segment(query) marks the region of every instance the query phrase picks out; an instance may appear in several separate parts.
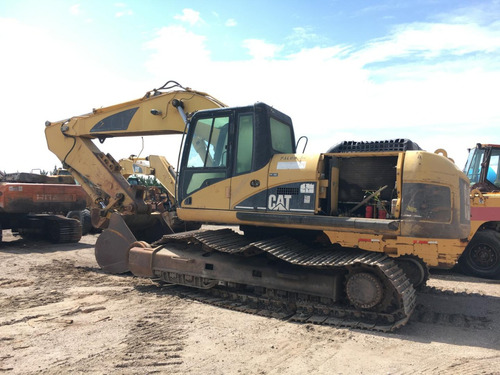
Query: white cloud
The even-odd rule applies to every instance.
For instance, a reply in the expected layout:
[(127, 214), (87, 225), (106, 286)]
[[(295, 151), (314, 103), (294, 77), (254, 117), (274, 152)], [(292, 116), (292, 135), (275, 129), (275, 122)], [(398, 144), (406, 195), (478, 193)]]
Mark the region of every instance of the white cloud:
[(81, 14), (81, 4), (76, 4), (70, 7), (70, 13), (73, 15), (77, 15)]
[[(0, 158), (5, 161), (0, 169), (9, 172), (21, 171), (26, 172), (38, 168), (49, 170), (61, 165), (57, 157), (48, 150), (44, 133), (45, 120), (56, 121), (76, 115), (90, 112), (92, 108), (109, 105), (141, 96), (151, 84), (143, 81), (139, 87), (124, 76), (118, 77), (114, 69), (104, 66), (81, 46), (65, 42), (42, 29), (27, 25), (15, 20), (0, 18), (0, 35), (13, 35), (8, 38), (0, 38), (0, 48), (9, 58), (0, 60), (0, 79), (2, 86), (0, 93), (0, 102), (4, 103), (4, 124), (2, 132), (3, 146), (0, 150)], [(133, 150), (141, 149), (139, 144)], [(105, 144), (104, 151), (109, 146)], [(122, 151), (117, 154), (121, 157)]]
[(154, 50), (150, 60), (146, 62), (146, 67), (153, 72), (164, 72), (168, 70), (192, 73), (192, 70), (197, 70), (211, 63), (210, 54), (205, 45), (206, 37), (186, 30), (183, 26), (169, 26), (159, 29), (156, 33), (155, 38), (145, 44), (146, 49)]
[(392, 58), (400, 58), (409, 57), (418, 58), (422, 64), (427, 59), (440, 57), (455, 56), (459, 57), (470, 53), (479, 52), (486, 53), (500, 50), (500, 28), (487, 28), (473, 24), (415, 23), (397, 27), (388, 37), (372, 41), (357, 54), (368, 63), (386, 61)]
[[(247, 39), (243, 44), (249, 50), (248, 60), (232, 61), (214, 61), (206, 36), (191, 32), (181, 26), (162, 27), (144, 46), (152, 54), (145, 64), (146, 72), (133, 71), (129, 77), (118, 76), (113, 66), (106, 66), (90, 52), (91, 48), (63, 41), (43, 30), (12, 20), (0, 19), (0, 35), (11, 36), (0, 40), (0, 49), (8, 59), (0, 59), (0, 101), (5, 104), (3, 138), (8, 140), (0, 150), (2, 160), (15, 160), (14, 170), (27, 171), (33, 168), (49, 169), (60, 162), (47, 149), (43, 132), (45, 120), (57, 120), (90, 111), (94, 107), (109, 105), (142, 96), (144, 92), (171, 79), (198, 90), (208, 92), (229, 105), (245, 105), (261, 100), (290, 115), (294, 121), (297, 137), (306, 134), (309, 138), (308, 153), (322, 152), (342, 140), (368, 140), (409, 137), (429, 151), (444, 147), (461, 167), (466, 158), (466, 149), (477, 142), (500, 143), (498, 128), (500, 117), (495, 93), (500, 84), (499, 34), (498, 25), (482, 25), (469, 21), (462, 23), (422, 23), (399, 26), (384, 38), (374, 40), (362, 46), (341, 45), (307, 48), (283, 55), (297, 39), (284, 40), (283, 46), (256, 39)], [(176, 142), (166, 137), (146, 137), (144, 154), (164, 154), (174, 164), (178, 151)], [(100, 148), (118, 159), (141, 150), (141, 140), (108, 139)], [(191, 25), (202, 21), (197, 12), (190, 13), (185, 10), (180, 18)], [(311, 32), (295, 29), (295, 36), (313, 37)], [(8, 163), (1, 170), (11, 171)], [(25, 158), (26, 150), (30, 150), (30, 158)]]
[(126, 16), (131, 16), (134, 14), (132, 10), (127, 8), (127, 5), (124, 3), (115, 3), (114, 5), (115, 7), (121, 9), (115, 13), (115, 17), (118, 18)]
[(235, 19), (231, 18), (227, 20), (226, 19), (225, 26), (229, 27), (233, 27), (237, 26), (237, 23)]
[(131, 10), (124, 10), (126, 11), (122, 11), (116, 12), (115, 17), (119, 18), (120, 17), (127, 16), (131, 16), (133, 15), (133, 11)]
[(284, 47), (279, 45), (268, 43), (262, 40), (256, 39), (247, 39), (242, 42), (244, 47), (248, 49), (248, 52), (252, 58), (259, 60), (262, 59), (271, 59), (276, 56), (276, 54)]
[(302, 45), (307, 42), (312, 42), (317, 41), (321, 39), (318, 35), (310, 31), (310, 29), (302, 27), (294, 27), (293, 30), (292, 34), (287, 37), (287, 43), (291, 44), (292, 45)]
[[(164, 74), (166, 64), (170, 67), (177, 65), (183, 84), (209, 93), (230, 105), (244, 105), (257, 101), (264, 101), (289, 114), (294, 120), (297, 136), (309, 135), (309, 152), (320, 152), (343, 140), (372, 140), (394, 138), (410, 138), (429, 151), (444, 147), (462, 168), (467, 150), (477, 142), (500, 143), (498, 133), (494, 130), (500, 119), (494, 91), (500, 84), (500, 66), (498, 62), (498, 36), (495, 29), (471, 24), (451, 25), (441, 24), (415, 24), (399, 27), (386, 38), (374, 41), (360, 47), (341, 45), (305, 49), (280, 59), (273, 59), (284, 47), (254, 39), (245, 40), (244, 45), (249, 51), (251, 59), (246, 61), (220, 62), (212, 61), (204, 39), (199, 35), (182, 32), (184, 44), (190, 46), (194, 43), (197, 48), (190, 48), (189, 62), (168, 60), (172, 47), (157, 40), (148, 45), (156, 51), (148, 65), (152, 73)], [(175, 40), (175, 35), (166, 36), (172, 30), (164, 29), (164, 40)], [(470, 129), (484, 129), (475, 140)], [(194, 57), (199, 55), (202, 59), (198, 65)]]
[(200, 16), (200, 13), (192, 9), (187, 8), (182, 10), (182, 15), (175, 15), (174, 18), (183, 22), (189, 23), (192, 26), (201, 22), (203, 22)]

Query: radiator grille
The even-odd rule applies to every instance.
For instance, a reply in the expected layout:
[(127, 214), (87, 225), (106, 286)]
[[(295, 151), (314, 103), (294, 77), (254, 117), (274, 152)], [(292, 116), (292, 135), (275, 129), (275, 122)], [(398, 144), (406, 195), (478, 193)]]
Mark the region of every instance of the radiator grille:
[(280, 195), (298, 195), (299, 193), (299, 188), (291, 187), (278, 187), (277, 190), (277, 194)]

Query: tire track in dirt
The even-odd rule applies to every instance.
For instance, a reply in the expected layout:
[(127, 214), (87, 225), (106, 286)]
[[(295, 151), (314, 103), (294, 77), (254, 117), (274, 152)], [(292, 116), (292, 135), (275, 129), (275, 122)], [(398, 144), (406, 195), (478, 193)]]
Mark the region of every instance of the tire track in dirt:
[(10, 289), (9, 295), (2, 293), (0, 300), (0, 309), (6, 313), (14, 312), (25, 309), (29, 309), (60, 302), (64, 300), (66, 291), (69, 285), (74, 285), (77, 281), (79, 285), (88, 286), (102, 285), (107, 282), (110, 285), (116, 285), (116, 280), (109, 280), (110, 275), (104, 275), (83, 267), (76, 267), (74, 261), (66, 260), (52, 260), (51, 263), (40, 265), (30, 267), (28, 271), (31, 275), (36, 275), (36, 282), (24, 279), (0, 279), (0, 286), (4, 286)]
[(442, 364), (443, 365), (433, 363), (432, 365), (421, 363), (416, 371), (400, 373), (402, 375), (432, 375), (436, 374), (443, 375), (475, 375), (479, 374), (490, 375), (500, 375), (499, 363), (500, 359), (500, 355), (480, 358), (469, 357), (456, 359), (454, 363), (450, 365)]
[[(1, 279), (0, 284), (8, 286), (10, 295), (0, 295), (0, 308), (5, 307), (12, 314), (2, 325), (11, 325), (35, 321), (34, 327), (53, 324), (55, 318), (63, 318), (70, 322), (68, 328), (75, 324), (78, 330), (78, 325), (91, 320), (95, 322), (120, 321), (120, 316), (126, 324), (120, 327), (124, 339), (109, 346), (101, 346), (88, 357), (77, 359), (63, 355), (44, 361), (45, 369), (39, 373), (54, 374), (62, 374), (74, 371), (91, 372), (95, 370), (99, 373), (104, 367), (113, 373), (126, 374), (144, 373), (144, 369), (148, 369), (146, 373), (176, 373), (179, 366), (183, 363), (181, 355), (184, 345), (182, 310), (186, 302), (151, 285), (151, 280), (132, 277), (128, 275), (109, 275), (90, 267), (76, 267), (72, 260), (53, 260), (47, 264), (32, 266), (29, 270), (31, 279), (36, 278), (36, 283), (23, 279)], [(108, 309), (108, 304), (127, 299), (133, 307), (140, 300), (140, 308), (130, 312), (130, 318), (123, 319), (127, 312), (123, 309), (118, 313)], [(31, 316), (26, 316), (29, 310), (61, 302), (65, 304), (63, 309), (53, 313)], [(56, 335), (62, 334), (63, 326), (56, 324), (49, 340), (57, 340)], [(91, 314), (95, 312), (106, 312), (91, 318)], [(14, 337), (7, 336), (1, 339), (13, 341)], [(82, 314), (86, 317), (83, 321), (79, 318)], [(81, 340), (83, 336), (79, 335), (77, 339)], [(0, 372), (5, 369), (0, 366)], [(86, 331), (95, 331), (90, 328)]]
[[(181, 298), (168, 296), (155, 303), (155, 310), (141, 317), (130, 330), (122, 344), (126, 347), (121, 352), (119, 363), (114, 364), (114, 368), (122, 374), (136, 374), (141, 372), (144, 368), (148, 368), (148, 373), (178, 373), (180, 367), (183, 363), (182, 353), (187, 335), (182, 318), (182, 309), (186, 304)], [(143, 293), (145, 288), (141, 288)]]
[(0, 287), (4, 288), (8, 288), (25, 287), (33, 285), (33, 283), (34, 282), (23, 279), (14, 279), (16, 280), (10, 279), (6, 279), (0, 278)]
[(427, 324), (434, 324), (444, 326), (451, 326), (459, 328), (487, 329), (494, 325), (495, 316), (491, 316), (490, 311), (500, 308), (500, 298), (476, 293), (458, 292), (432, 287), (425, 287), (418, 295), (417, 299), (418, 303), (409, 321)]
[(417, 322), (427, 324), (432, 324), (457, 327), (479, 329), (487, 329), (492, 320), (485, 316), (477, 316), (460, 313), (449, 313), (436, 311), (422, 304), (417, 304), (415, 310), (410, 318), (410, 322)]

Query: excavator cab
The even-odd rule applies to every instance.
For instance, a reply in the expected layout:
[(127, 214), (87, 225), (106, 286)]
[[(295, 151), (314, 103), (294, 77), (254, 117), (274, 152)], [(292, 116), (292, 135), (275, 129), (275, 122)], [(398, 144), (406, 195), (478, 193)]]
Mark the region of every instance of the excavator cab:
[[(178, 187), (178, 195), (180, 207), (191, 208), (202, 208), (228, 210), (231, 205), (231, 178), (253, 172), (263, 168), (268, 164), (274, 154), (295, 154), (295, 141), (291, 118), (263, 103), (258, 103), (251, 106), (231, 108), (227, 108), (199, 111), (191, 119), (184, 146), (180, 169), (180, 175)], [(209, 187), (211, 199), (194, 199), (193, 194)], [(252, 184), (260, 184), (265, 182), (256, 180)]]

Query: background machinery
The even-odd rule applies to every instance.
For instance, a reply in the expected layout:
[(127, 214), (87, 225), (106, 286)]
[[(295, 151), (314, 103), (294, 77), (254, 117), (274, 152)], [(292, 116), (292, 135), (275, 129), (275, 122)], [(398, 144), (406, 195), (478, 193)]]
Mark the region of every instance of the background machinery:
[(176, 177), (174, 168), (167, 160), (165, 157), (157, 155), (151, 155), (144, 158), (140, 158), (132, 155), (125, 159), (120, 159), (119, 163), (122, 168), (121, 174), (127, 179), (131, 176), (136, 175), (154, 176), (155, 179), (158, 180), (168, 193), (169, 198), (173, 200), (172, 204), (175, 205), (175, 189)]
[[(254, 293), (273, 301), (286, 301), (287, 306), (301, 307), (310, 312), (342, 319), (342, 324), (381, 330), (392, 330), (406, 323), (415, 306), (415, 287), (423, 285), (428, 277), (427, 266), (452, 268), (463, 251), (470, 228), (469, 184), (466, 176), (447, 157), (419, 150), (372, 152), (297, 154), (292, 121), (287, 115), (263, 103), (242, 107), (229, 108), (209, 95), (169, 82), (161, 88), (147, 93), (143, 98), (94, 111), (88, 114), (56, 122), (47, 122), (45, 130), (49, 149), (54, 152), (100, 208), (93, 211), (93, 220), (105, 229), (96, 242), (96, 260), (105, 271), (121, 273), (129, 270), (137, 275), (157, 278), (167, 282), (204, 289), (229, 291), (239, 294)], [(120, 172), (121, 167), (112, 157), (101, 152), (91, 140), (96, 138), (103, 142), (108, 137), (184, 133), (182, 155), (176, 178), (175, 212), (184, 222), (197, 222), (239, 226), (239, 231), (228, 229), (182, 232), (156, 238), (156, 243), (144, 238), (145, 233), (151, 235), (151, 218), (170, 220), (163, 214), (158, 215), (144, 199), (144, 188), (128, 184)], [(376, 197), (379, 215), (366, 214), (369, 198)]]
[[(176, 175), (173, 166), (169, 163), (165, 157), (157, 155), (151, 155), (144, 158), (140, 158), (132, 155), (125, 159), (120, 159), (119, 163), (121, 167), (121, 174), (127, 179), (129, 183), (141, 185), (136, 177), (139, 176), (146, 176), (154, 179), (155, 184), (149, 187), (146, 200), (149, 202), (156, 202), (156, 206), (163, 206), (156, 209), (163, 210), (173, 211), (176, 205), (175, 196)], [(154, 187), (158, 182), (164, 189), (158, 189)]]
[(152, 178), (162, 186), (163, 190), (154, 185), (144, 186), (144, 199), (150, 205), (152, 210), (162, 214), (161, 218), (164, 220), (168, 228), (164, 228), (166, 232), (176, 232), (199, 229), (202, 224), (195, 222), (184, 222), (178, 218), (175, 211), (177, 203), (175, 199), (176, 174), (173, 166), (167, 160), (164, 156), (152, 155), (142, 158), (132, 155), (125, 159), (120, 159), (121, 173), (127, 180), (131, 184), (141, 185), (138, 176), (147, 176), (147, 178)]
[(470, 149), (464, 171), (470, 180), (471, 186), (471, 240), (460, 260), (460, 263), (466, 272), (476, 276), (490, 278), (500, 278), (500, 159), (500, 145), (488, 144), (477, 144), (475, 148)]
[(11, 229), (14, 234), (31, 237), (41, 237), (55, 243), (76, 242), (80, 240), (82, 233), (80, 221), (64, 217), (68, 212), (85, 208), (87, 195), (81, 187), (75, 184), (72, 176), (48, 176), (30, 173), (12, 173), (6, 174), (0, 173), (0, 240), (1, 238), (1, 229)]

